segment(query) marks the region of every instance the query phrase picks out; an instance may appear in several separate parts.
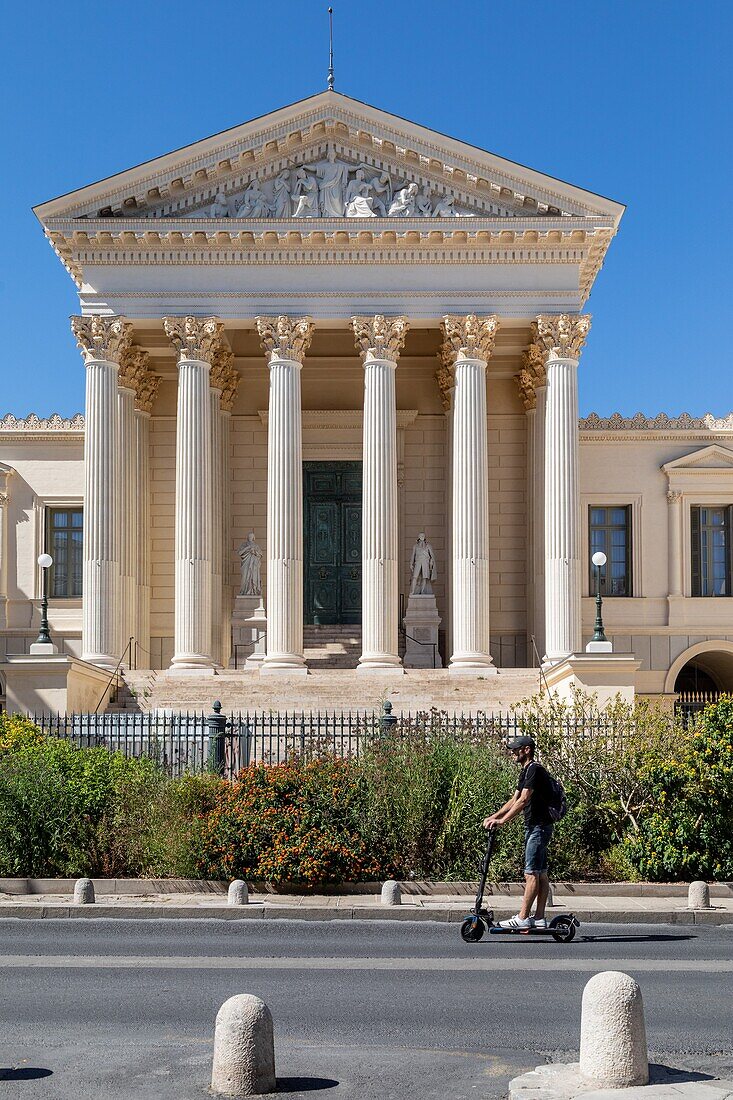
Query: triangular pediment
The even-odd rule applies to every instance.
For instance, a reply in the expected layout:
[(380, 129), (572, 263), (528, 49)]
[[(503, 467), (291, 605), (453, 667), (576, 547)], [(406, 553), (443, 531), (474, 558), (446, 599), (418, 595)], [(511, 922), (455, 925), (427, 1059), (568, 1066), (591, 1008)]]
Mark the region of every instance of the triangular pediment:
[(666, 474), (710, 470), (723, 470), (728, 471), (733, 470), (733, 451), (716, 444), (712, 444), (699, 449), (663, 465), (662, 469)]
[(616, 227), (624, 206), (329, 90), (39, 206), (35, 211), (44, 224), (106, 218), (132, 220), (276, 220), (346, 217), (373, 218), (429, 217), (439, 219), (463, 217), (500, 218), (588, 218)]

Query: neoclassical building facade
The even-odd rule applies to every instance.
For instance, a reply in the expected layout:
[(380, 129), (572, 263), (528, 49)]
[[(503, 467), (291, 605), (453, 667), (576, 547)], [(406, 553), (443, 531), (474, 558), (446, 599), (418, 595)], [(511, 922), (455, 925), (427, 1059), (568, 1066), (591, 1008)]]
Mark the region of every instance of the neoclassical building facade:
[[(241, 692), (258, 680), (341, 669), (401, 678), (410, 648), (427, 642), (433, 682), (490, 685), (497, 673), (555, 664), (583, 650), (594, 625), (592, 551), (602, 549), (609, 559), (601, 574), (607, 630), (616, 651), (638, 659), (637, 691), (671, 695), (684, 668), (720, 689), (733, 684), (733, 633), (728, 637), (733, 461), (730, 420), (578, 418), (578, 370), (592, 368), (592, 332), (586, 301), (623, 213), (624, 206), (329, 91), (37, 207), (39, 222), (78, 289), (80, 310), (71, 322), (87, 379), (84, 417), (0, 421), (0, 645), (4, 653), (28, 653), (38, 619), (41, 549), (52, 553), (50, 622), (62, 651), (103, 670), (131, 664), (180, 686), (242, 663)], [(423, 533), (433, 556), (427, 594), (411, 586), (411, 551)], [(256, 562), (259, 581), (240, 593), (242, 553)], [(419, 600), (433, 600), (424, 642), (414, 615)]]

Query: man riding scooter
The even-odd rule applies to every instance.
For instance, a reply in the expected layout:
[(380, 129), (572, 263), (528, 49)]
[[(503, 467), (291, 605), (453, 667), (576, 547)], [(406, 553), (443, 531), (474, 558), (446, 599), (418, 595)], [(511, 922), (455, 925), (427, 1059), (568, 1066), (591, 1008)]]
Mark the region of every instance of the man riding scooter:
[[(511, 798), (496, 812), (485, 819), (483, 825), (486, 829), (499, 827), (513, 820), (522, 811), (524, 815), (525, 831), (525, 860), (524, 864), (525, 886), (520, 913), (500, 923), (500, 928), (522, 930), (547, 928), (545, 909), (549, 892), (548, 863), (548, 847), (552, 836), (554, 822), (560, 815), (550, 812), (558, 785), (540, 763), (534, 760), (536, 742), (529, 736), (523, 735), (508, 741), (507, 746), (521, 770), (516, 789)], [(535, 901), (537, 906), (533, 916), (531, 911)]]

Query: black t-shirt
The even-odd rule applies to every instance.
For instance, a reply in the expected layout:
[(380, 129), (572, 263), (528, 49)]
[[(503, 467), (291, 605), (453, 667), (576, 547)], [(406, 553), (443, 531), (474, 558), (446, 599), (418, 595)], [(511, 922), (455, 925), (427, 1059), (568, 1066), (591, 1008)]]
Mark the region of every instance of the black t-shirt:
[(523, 769), (519, 777), (517, 788), (517, 792), (527, 789), (531, 791), (531, 798), (523, 810), (526, 827), (532, 828), (538, 825), (544, 825), (553, 824), (548, 812), (551, 791), (549, 774), (543, 766), (537, 762), (531, 760)]

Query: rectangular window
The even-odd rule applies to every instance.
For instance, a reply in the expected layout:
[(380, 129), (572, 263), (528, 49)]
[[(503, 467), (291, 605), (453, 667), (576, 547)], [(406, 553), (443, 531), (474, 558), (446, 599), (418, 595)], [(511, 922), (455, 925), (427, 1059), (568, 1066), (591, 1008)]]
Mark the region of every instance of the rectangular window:
[(729, 596), (731, 592), (731, 553), (732, 549), (731, 524), (733, 517), (733, 505), (693, 506), (691, 510), (691, 530), (692, 596)]
[(82, 561), (83, 511), (79, 506), (74, 508), (48, 508), (47, 513), (48, 521), (46, 544), (46, 549), (53, 559), (53, 565), (50, 571), (48, 592), (51, 598), (81, 597), (82, 593)]
[[(606, 556), (608, 562), (601, 568), (600, 581), (600, 591), (603, 596), (628, 597), (632, 595), (631, 572), (631, 506), (589, 506), (589, 535), (590, 547), (589, 562), (595, 552), (602, 551)], [(592, 596), (596, 594), (596, 568), (590, 563), (589, 591)]]

